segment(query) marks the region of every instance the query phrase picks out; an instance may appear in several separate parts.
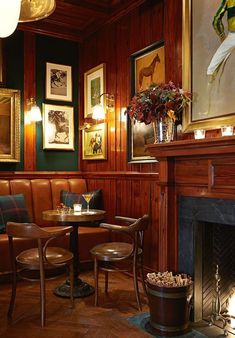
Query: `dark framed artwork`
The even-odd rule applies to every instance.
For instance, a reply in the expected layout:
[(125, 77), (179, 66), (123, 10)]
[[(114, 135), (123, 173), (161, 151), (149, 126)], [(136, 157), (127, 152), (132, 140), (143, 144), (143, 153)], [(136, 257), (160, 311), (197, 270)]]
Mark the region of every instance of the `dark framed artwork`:
[[(130, 61), (131, 63), (131, 97), (135, 96), (135, 93), (145, 89), (152, 83), (161, 83), (165, 82), (165, 58), (164, 45), (163, 41), (159, 41), (131, 55)], [(154, 143), (154, 136), (152, 124), (146, 125), (144, 123), (134, 122), (128, 117), (127, 129), (128, 141), (128, 162), (133, 163), (156, 162), (155, 158), (150, 156), (147, 151), (145, 146), (148, 144)]]
[[(183, 54), (183, 88), (192, 92), (192, 102), (189, 108), (185, 109), (183, 119), (183, 132), (191, 132), (196, 129), (217, 129), (224, 125), (235, 125), (235, 98), (234, 94), (235, 82), (234, 72), (235, 66), (235, 55), (234, 50), (226, 57), (218, 68), (218, 72), (214, 71), (214, 80), (210, 79), (207, 74), (210, 74), (210, 67), (213, 63), (212, 59), (219, 47), (223, 48), (226, 43), (226, 38), (222, 44), (213, 24), (215, 16), (221, 5), (221, 0), (183, 0)], [(226, 33), (227, 31), (227, 11), (225, 11), (218, 20), (219, 24), (222, 20)], [(225, 51), (222, 55), (226, 55)], [(227, 38), (227, 33), (224, 34)]]

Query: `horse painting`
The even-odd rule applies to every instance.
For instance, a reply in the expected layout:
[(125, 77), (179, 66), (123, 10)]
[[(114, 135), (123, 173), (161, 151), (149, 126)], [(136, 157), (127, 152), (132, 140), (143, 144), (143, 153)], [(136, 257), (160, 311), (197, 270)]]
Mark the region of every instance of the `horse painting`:
[(96, 133), (94, 137), (91, 137), (89, 144), (89, 147), (91, 147), (92, 151), (93, 154), (102, 153), (102, 139), (101, 135)]
[(153, 76), (155, 68), (157, 63), (160, 63), (160, 58), (158, 54), (156, 54), (156, 55), (153, 59), (151, 63), (149, 66), (141, 68), (139, 72), (139, 87), (142, 88), (143, 78), (151, 76), (151, 84), (153, 81)]

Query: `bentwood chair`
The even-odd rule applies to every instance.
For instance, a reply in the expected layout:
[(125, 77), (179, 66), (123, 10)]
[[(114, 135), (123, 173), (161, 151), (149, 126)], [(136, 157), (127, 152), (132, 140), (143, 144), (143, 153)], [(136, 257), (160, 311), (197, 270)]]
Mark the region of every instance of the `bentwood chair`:
[[(27, 272), (34, 272), (39, 271), (40, 288), (40, 302), (41, 322), (41, 326), (45, 327), (45, 271), (57, 268), (61, 268), (65, 267), (69, 270), (71, 291), (70, 295), (71, 303), (71, 307), (73, 307), (73, 254), (69, 251), (60, 247), (53, 247), (48, 244), (54, 239), (60, 236), (63, 236), (71, 232), (73, 228), (70, 226), (63, 227), (59, 226), (41, 228), (37, 225), (33, 223), (24, 223), (8, 222), (6, 228), (6, 232), (8, 236), (10, 254), (12, 265), (12, 271), (13, 275), (12, 282), (12, 293), (8, 313), (8, 319), (11, 320), (15, 303), (16, 293), (16, 286), (17, 276), (18, 276), (24, 279), (33, 281), (34, 279), (27, 275)], [(14, 250), (14, 238), (25, 238), (37, 240), (37, 247), (23, 251), (15, 257)]]
[[(100, 223), (100, 227), (123, 234), (129, 237), (129, 241), (123, 242), (109, 242), (97, 245), (90, 251), (94, 259), (95, 296), (95, 306), (98, 306), (98, 278), (99, 270), (103, 270), (105, 273), (105, 292), (108, 292), (108, 273), (118, 271), (128, 271), (132, 269), (133, 273), (135, 293), (139, 311), (142, 310), (140, 299), (138, 283), (138, 271), (140, 271), (143, 288), (146, 293), (143, 269), (143, 257), (144, 249), (143, 251), (144, 233), (148, 226), (149, 222), (149, 215), (145, 215), (142, 217), (137, 219), (119, 216), (115, 216), (115, 220), (118, 222), (123, 222), (127, 225), (116, 225), (104, 223)], [(119, 263), (127, 263), (124, 265)]]

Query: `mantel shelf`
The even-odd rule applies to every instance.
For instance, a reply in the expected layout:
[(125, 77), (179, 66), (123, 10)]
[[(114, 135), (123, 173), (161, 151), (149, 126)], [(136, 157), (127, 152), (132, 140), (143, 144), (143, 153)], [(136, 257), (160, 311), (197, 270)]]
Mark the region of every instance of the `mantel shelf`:
[(153, 156), (157, 159), (165, 158), (170, 157), (188, 157), (204, 155), (212, 155), (235, 153), (235, 136), (227, 136), (225, 137), (212, 138), (208, 138), (197, 140), (192, 139), (190, 140), (184, 140), (176, 141), (168, 143), (154, 144), (148, 145), (147, 148), (149, 151), (151, 156)]

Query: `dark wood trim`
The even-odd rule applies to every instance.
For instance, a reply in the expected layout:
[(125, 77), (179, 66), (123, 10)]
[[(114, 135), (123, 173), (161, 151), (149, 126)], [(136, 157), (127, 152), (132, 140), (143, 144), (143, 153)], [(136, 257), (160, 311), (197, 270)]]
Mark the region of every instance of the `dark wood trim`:
[(119, 179), (123, 178), (128, 179), (128, 178), (133, 179), (148, 179), (159, 180), (159, 176), (158, 173), (151, 173), (131, 172), (116, 172), (108, 171), (106, 172), (83, 172), (82, 174), (84, 178), (89, 179), (101, 178), (104, 179), (104, 178), (111, 179)]
[[(36, 64), (35, 43), (35, 34), (33, 33), (25, 32), (24, 35), (24, 119), (25, 117), (25, 113), (28, 109), (27, 102), (31, 97), (36, 98), (36, 67), (35, 69)], [(36, 170), (36, 128), (35, 123), (33, 123), (26, 125), (24, 122), (24, 170)]]

